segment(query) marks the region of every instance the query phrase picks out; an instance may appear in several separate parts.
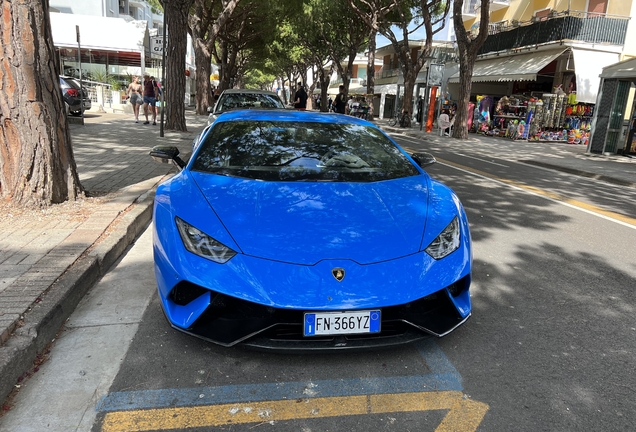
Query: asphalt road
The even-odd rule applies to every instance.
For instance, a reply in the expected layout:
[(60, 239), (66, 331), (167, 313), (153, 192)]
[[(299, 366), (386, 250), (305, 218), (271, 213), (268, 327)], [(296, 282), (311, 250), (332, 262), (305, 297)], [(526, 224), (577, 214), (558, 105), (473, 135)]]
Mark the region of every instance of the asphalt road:
[(15, 408), (0, 420), (0, 431), (83, 431), (182, 430), (371, 431), (433, 431), (452, 430), (515, 431), (631, 430), (636, 419), (636, 349), (636, 191), (520, 163), (513, 147), (471, 148), (467, 144), (436, 145), (409, 138), (398, 138), (407, 149), (431, 151), (441, 162), (428, 168), (430, 174), (456, 190), (468, 213), (474, 245), (473, 318), (446, 338), (432, 339), (398, 349), (367, 353), (337, 353), (311, 356), (266, 354), (238, 348), (221, 348), (172, 330), (162, 315), (154, 287), (149, 229), (111, 272), (91, 290), (51, 349), (51, 357), (17, 395)]

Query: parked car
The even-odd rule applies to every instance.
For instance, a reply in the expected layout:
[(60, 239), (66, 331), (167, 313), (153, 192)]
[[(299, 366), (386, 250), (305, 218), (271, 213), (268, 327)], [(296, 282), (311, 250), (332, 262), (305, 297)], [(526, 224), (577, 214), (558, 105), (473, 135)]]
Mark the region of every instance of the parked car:
[(79, 82), (76, 78), (65, 76), (61, 76), (59, 77), (64, 103), (65, 111), (67, 115), (70, 114), (78, 117), (82, 112), (90, 109), (92, 105), (88, 92), (84, 86), (81, 90), (82, 96), (80, 98), (80, 86)]
[(430, 177), (423, 168), (436, 161), (430, 153), (409, 154), (373, 123), (349, 116), (286, 110), (237, 110), (222, 114), (213, 124), (205, 129), (187, 164), (179, 156), (177, 147), (159, 146), (152, 149), (151, 156), (164, 162), (172, 160), (181, 171), (158, 187), (154, 201), (153, 248), (158, 293), (165, 316), (173, 328), (224, 346), (240, 344), (260, 349), (303, 351), (384, 347), (411, 342), (432, 335), (442, 337), (466, 321), (471, 313), (470, 287), (472, 262), (471, 241), (466, 213), (453, 190)]
[(243, 109), (285, 108), (283, 102), (275, 92), (249, 89), (229, 89), (222, 92), (214, 107), (208, 107), (209, 116), (208, 117), (208, 125), (214, 122), (219, 115), (230, 110)]

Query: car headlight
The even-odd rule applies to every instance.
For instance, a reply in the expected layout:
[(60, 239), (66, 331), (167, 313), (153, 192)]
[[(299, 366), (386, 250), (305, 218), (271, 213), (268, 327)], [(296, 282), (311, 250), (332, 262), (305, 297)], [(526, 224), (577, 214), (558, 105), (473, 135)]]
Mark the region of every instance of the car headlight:
[(175, 216), (175, 221), (179, 231), (182, 240), (186, 249), (195, 254), (202, 257), (221, 264), (225, 263), (235, 256), (236, 252), (206, 234), (198, 229)]
[(437, 260), (443, 258), (459, 248), (460, 242), (460, 226), (458, 217), (456, 216), (447, 227), (443, 230), (439, 236), (435, 238), (425, 250), (430, 256)]

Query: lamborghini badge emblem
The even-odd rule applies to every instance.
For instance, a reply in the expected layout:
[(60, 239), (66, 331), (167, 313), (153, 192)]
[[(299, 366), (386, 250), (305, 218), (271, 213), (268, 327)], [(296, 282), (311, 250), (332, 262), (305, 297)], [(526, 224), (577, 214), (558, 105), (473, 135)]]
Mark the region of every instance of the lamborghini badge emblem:
[(332, 270), (332, 274), (337, 281), (340, 282), (344, 279), (345, 275), (345, 270), (342, 268), (335, 268), (333, 269)]

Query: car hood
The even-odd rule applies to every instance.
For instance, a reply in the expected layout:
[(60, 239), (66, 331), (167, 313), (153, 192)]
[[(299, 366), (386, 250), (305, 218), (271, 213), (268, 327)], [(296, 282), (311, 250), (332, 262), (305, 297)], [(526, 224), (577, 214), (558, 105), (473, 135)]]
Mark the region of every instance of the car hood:
[(277, 261), (307, 265), (312, 265), (327, 259), (350, 259), (360, 264), (376, 263), (416, 253), (420, 250), (428, 209), (429, 177), (425, 174), (399, 179), (367, 183), (311, 182), (267, 182), (192, 172), (192, 176), (203, 195), (244, 254)]

